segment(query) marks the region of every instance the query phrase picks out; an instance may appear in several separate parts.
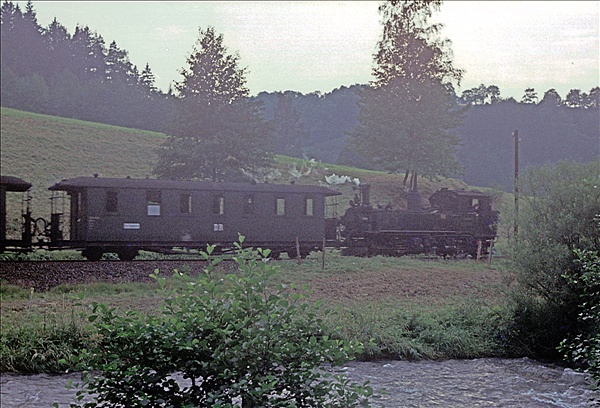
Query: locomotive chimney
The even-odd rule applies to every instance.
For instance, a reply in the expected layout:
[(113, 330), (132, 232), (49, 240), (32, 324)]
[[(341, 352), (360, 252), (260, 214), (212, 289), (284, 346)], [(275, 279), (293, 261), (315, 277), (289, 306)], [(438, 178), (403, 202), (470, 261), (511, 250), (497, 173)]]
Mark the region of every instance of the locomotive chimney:
[(412, 212), (417, 212), (422, 210), (421, 201), (421, 197), (420, 192), (416, 191), (408, 191), (407, 194), (407, 211)]

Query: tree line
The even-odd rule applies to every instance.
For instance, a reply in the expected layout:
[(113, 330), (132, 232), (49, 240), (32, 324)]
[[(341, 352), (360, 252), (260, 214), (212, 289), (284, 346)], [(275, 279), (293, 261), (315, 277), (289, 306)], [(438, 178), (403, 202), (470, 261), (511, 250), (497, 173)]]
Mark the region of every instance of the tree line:
[[(535, 104), (550, 107), (557, 107), (561, 106), (571, 108), (576, 108), (591, 109), (600, 107), (600, 87), (594, 87), (588, 93), (583, 92), (579, 89), (571, 89), (562, 99), (556, 89), (552, 88), (544, 92), (542, 99), (539, 98), (537, 93), (534, 88), (526, 88), (521, 98), (520, 103), (525, 104)], [(489, 85), (481, 84), (477, 87), (471, 88), (463, 91), (458, 101), (459, 104), (473, 106), (488, 105), (504, 101), (516, 103), (517, 101), (513, 97), (505, 98), (500, 97), (501, 92), (499, 87), (495, 85)]]
[(33, 4), (30, 0), (23, 11), (11, 1), (4, 0), (0, 10), (1, 44), (2, 49), (1, 68), (1, 97), (3, 106), (41, 113), (155, 131), (163, 131), (172, 109), (173, 94), (160, 91), (155, 85), (155, 77), (149, 64), (140, 69), (130, 61), (127, 51), (119, 47), (114, 40), (107, 45), (103, 37), (86, 26), (77, 26), (72, 34), (55, 18), (46, 28), (39, 24)]
[(498, 86), (482, 84), (456, 95), (455, 88), (463, 72), (453, 66), (449, 40), (439, 38), (441, 26), (428, 24), (427, 18), (442, 2), (431, 1), (415, 4), (393, 0), (382, 4), (381, 11), (386, 21), (375, 59), (374, 81), (370, 84), (343, 86), (329, 93), (265, 92), (251, 98), (245, 82), (246, 69), (239, 66), (239, 55), (228, 53), (223, 37), (212, 28), (199, 31), (199, 37), (181, 72), (184, 78), (165, 93), (155, 87), (153, 72), (147, 63), (141, 71), (129, 60), (128, 53), (112, 41), (107, 47), (102, 35), (79, 25), (71, 35), (55, 18), (46, 28), (39, 25), (32, 2), (23, 10), (9, 0), (4, 0), (1, 10), (2, 72), (1, 101), (4, 106), (36, 112), (167, 133), (170, 137), (161, 150), (161, 161), (156, 164), (157, 175), (218, 180), (243, 179), (238, 168), (243, 167), (246, 175), (253, 168), (268, 164), (271, 152), (405, 174), (407, 188), (412, 174), (430, 176), (448, 175), (460, 177), (472, 184), (510, 188), (512, 181), (512, 144), (509, 135), (519, 127), (523, 136), (523, 165), (545, 164), (566, 158), (584, 162), (597, 159), (597, 111), (599, 106), (600, 88), (596, 87), (587, 93), (575, 88), (562, 98), (554, 89), (547, 90), (540, 99), (533, 88), (527, 88), (520, 101), (502, 97)]

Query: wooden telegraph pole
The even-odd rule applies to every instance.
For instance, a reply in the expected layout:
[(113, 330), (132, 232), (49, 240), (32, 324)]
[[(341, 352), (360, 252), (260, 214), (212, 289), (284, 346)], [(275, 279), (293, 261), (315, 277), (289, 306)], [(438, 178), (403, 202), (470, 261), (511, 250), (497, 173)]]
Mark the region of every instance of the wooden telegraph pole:
[(513, 131), (514, 143), (514, 208), (515, 212), (514, 217), (514, 233), (515, 239), (518, 232), (518, 226), (519, 204), (518, 202), (519, 198), (519, 188), (518, 184), (519, 172), (519, 137), (518, 130)]

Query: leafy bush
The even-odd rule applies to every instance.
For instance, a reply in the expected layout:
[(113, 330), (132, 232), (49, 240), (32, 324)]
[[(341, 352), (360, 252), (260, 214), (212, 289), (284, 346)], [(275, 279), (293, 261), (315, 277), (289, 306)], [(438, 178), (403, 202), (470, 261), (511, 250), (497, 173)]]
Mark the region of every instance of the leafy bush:
[(565, 276), (570, 286), (580, 293), (580, 307), (579, 322), (584, 331), (571, 338), (563, 340), (560, 349), (564, 354), (566, 359), (585, 368), (593, 377), (597, 387), (600, 387), (600, 258), (597, 252), (583, 251), (575, 251), (578, 258), (576, 263), (580, 267), (580, 272), (577, 277), (570, 275)]
[[(83, 377), (88, 389), (77, 391), (81, 402), (86, 393), (96, 394), (96, 401), (84, 403), (84, 407), (104, 406), (119, 407), (149, 406), (154, 407), (176, 406), (247, 407), (336, 407), (367, 406), (372, 392), (367, 383), (360, 385), (353, 384), (341, 375), (335, 375), (325, 367), (341, 364), (363, 349), (361, 344), (332, 339), (323, 333), (320, 320), (306, 301), (306, 295), (294, 293), (295, 288), (271, 284), (278, 269), (266, 261), (270, 250), (241, 250), (243, 236), (237, 245), (242, 254), (236, 257), (237, 271), (218, 273), (219, 259), (212, 260), (203, 275), (193, 278), (176, 272), (175, 277), (182, 285), (174, 285), (179, 289), (169, 289), (164, 278), (153, 275), (165, 292), (165, 299), (158, 314), (152, 316), (130, 311), (121, 316), (117, 310), (102, 304), (95, 304), (89, 319), (93, 321), (100, 337), (98, 346), (79, 356), (83, 369), (94, 374)], [(203, 255), (209, 261), (212, 250), (210, 246)]]
[(579, 278), (578, 268), (574, 262), (576, 250), (600, 251), (600, 227), (594, 219), (598, 213), (600, 198), (600, 163), (580, 164), (562, 162), (556, 165), (530, 169), (523, 179), (523, 210), (519, 222), (519, 235), (514, 239), (513, 257), (518, 269), (518, 288), (514, 296), (515, 309), (514, 322), (508, 335), (516, 349), (533, 357), (559, 357), (557, 347), (562, 339), (586, 331), (586, 322), (578, 320), (581, 291), (581, 285), (569, 285), (569, 277)]

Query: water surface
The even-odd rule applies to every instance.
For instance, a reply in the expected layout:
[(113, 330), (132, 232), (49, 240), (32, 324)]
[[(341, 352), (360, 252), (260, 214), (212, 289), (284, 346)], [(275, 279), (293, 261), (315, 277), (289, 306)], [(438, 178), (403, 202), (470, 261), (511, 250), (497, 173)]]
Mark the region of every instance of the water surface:
[[(386, 407), (390, 408), (411, 407), (425, 408), (430, 407), (525, 407), (530, 408), (555, 407), (570, 408), (594, 406), (590, 400), (594, 397), (600, 399), (600, 394), (589, 389), (588, 376), (569, 369), (540, 363), (529, 359), (476, 359), (470, 360), (428, 361), (413, 362), (401, 361), (367, 362), (352, 362), (341, 368), (352, 380), (359, 382), (369, 381), (376, 391), (386, 390), (380, 399), (372, 401), (374, 407)], [(70, 402), (74, 402), (76, 390), (65, 388), (70, 379), (75, 382), (80, 380), (79, 374), (53, 375), (22, 375), (2, 373), (0, 382), (1, 390), (0, 406), (4, 408), (21, 407), (50, 407), (55, 401), (61, 407), (68, 407)]]

